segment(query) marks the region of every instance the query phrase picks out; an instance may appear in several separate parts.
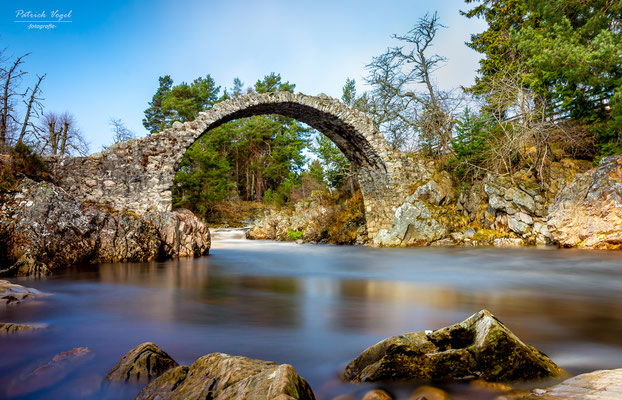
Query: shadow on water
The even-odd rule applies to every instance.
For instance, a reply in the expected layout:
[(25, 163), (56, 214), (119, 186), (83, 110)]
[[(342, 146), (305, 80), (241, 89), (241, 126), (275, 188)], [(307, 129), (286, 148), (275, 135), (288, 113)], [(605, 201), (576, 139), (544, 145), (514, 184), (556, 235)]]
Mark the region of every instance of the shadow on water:
[[(190, 364), (199, 356), (212, 352), (222, 352), (291, 364), (309, 381), (318, 398), (330, 398), (343, 392), (368, 390), (371, 386), (342, 385), (337, 378), (344, 365), (367, 347), (388, 336), (450, 325), (483, 308), (490, 310), (526, 342), (535, 345), (572, 373), (622, 366), (622, 254), (590, 251), (407, 248), (403, 249), (298, 245), (287, 243), (244, 241), (236, 233), (217, 237), (209, 257), (156, 263), (83, 265), (44, 279), (17, 282), (51, 294), (43, 299), (0, 310), (0, 321), (46, 323), (50, 328), (37, 333), (0, 337), (0, 398), (133, 398), (140, 388), (132, 387), (100, 391), (102, 378), (126, 351), (147, 340), (156, 343), (182, 364)], [(19, 378), (63, 350), (89, 346), (94, 356), (56, 381), (29, 390)], [(448, 387), (459, 398), (481, 398), (482, 393), (473, 393), (461, 386)], [(402, 393), (397, 385), (392, 390)]]

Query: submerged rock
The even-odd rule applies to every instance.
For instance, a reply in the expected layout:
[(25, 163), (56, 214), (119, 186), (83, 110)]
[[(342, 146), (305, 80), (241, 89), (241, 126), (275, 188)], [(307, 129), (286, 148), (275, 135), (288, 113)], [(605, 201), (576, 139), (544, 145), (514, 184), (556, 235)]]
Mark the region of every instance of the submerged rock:
[(392, 397), (385, 391), (381, 389), (376, 389), (368, 392), (363, 396), (362, 400), (392, 400)]
[(16, 304), (26, 300), (31, 299), (41, 294), (41, 292), (37, 290), (32, 288), (28, 288), (20, 285), (14, 284), (8, 281), (4, 280), (0, 280), (0, 306), (5, 305), (12, 304)]
[(399, 380), (411, 381), (422, 380), (456, 380), (478, 378), (495, 382), (507, 382), (523, 380), (534, 380), (561, 376), (564, 371), (545, 355), (532, 346), (525, 344), (488, 311), (482, 310), (460, 323), (433, 331), (410, 333), (386, 339), (367, 349), (347, 366), (343, 377), (345, 381), (365, 382)]
[(443, 390), (432, 386), (421, 386), (414, 391), (408, 398), (410, 400), (451, 400), (451, 396)]
[(191, 367), (183, 366), (169, 370), (143, 389), (136, 398), (142, 400), (160, 400), (177, 399), (181, 400), (206, 399), (222, 400), (227, 399), (296, 399), (305, 400), (314, 399), (314, 395), (306, 381), (298, 375), (292, 366), (285, 364), (279, 365), (275, 363), (219, 353), (214, 353), (199, 358)]
[(161, 375), (168, 370), (178, 366), (177, 362), (171, 358), (168, 354), (152, 343), (147, 342), (140, 345), (125, 354), (121, 359), (109, 372), (106, 376), (105, 381), (110, 382), (124, 382), (147, 383)]
[(571, 247), (611, 249), (622, 249), (622, 156), (604, 157), (596, 169), (577, 175), (571, 184), (560, 191), (549, 208), (548, 229), (561, 247)]
[(82, 365), (94, 356), (88, 347), (79, 347), (68, 351), (62, 352), (56, 355), (51, 359), (38, 364), (34, 369), (27, 370), (9, 384), (7, 390), (8, 397), (27, 396), (43, 389), (49, 388), (59, 383), (69, 375), (78, 370)]
[(22, 332), (26, 332), (43, 329), (47, 328), (47, 325), (43, 324), (28, 324), (8, 323), (0, 322), (0, 336)]

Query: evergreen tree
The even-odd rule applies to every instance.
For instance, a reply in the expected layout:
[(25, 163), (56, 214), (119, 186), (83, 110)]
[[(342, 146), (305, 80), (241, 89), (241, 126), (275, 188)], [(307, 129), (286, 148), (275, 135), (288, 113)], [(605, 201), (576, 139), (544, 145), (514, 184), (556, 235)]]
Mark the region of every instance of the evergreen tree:
[(470, 18), (475, 17), (485, 18), (489, 26), (486, 31), (472, 36), (469, 46), (483, 54), (476, 83), (470, 90), (490, 99), (494, 95), (493, 84), (500, 74), (520, 74), (523, 82), (537, 95), (537, 99), (546, 109), (550, 118), (567, 118), (579, 122), (598, 135), (602, 154), (622, 153), (622, 63), (620, 57), (622, 46), (620, 22), (622, 18), (622, 3), (605, 0), (584, 1), (580, 0), (553, 0), (544, 2), (535, 0), (464, 0), (468, 3), (479, 3), (476, 7), (462, 14)]
[(145, 110), (145, 117), (143, 120), (143, 124), (150, 133), (160, 132), (168, 126), (171, 121), (173, 114), (170, 110), (165, 110), (163, 107), (164, 96), (172, 90), (173, 81), (169, 75), (166, 75), (159, 77), (159, 86), (154, 95), (151, 102), (149, 102), (149, 108)]
[(346, 82), (342, 90), (343, 91), (341, 99), (346, 105), (351, 107), (355, 105), (356, 99), (356, 83), (354, 79), (346, 78)]

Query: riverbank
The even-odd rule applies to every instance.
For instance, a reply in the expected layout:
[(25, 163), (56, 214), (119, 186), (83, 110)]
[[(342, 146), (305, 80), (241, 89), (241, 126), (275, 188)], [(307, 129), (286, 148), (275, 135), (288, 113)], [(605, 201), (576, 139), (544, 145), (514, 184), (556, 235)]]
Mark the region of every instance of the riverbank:
[(379, 232), (377, 236), (371, 238), (366, 236), (363, 206), (355, 197), (340, 204), (329, 200), (325, 194), (316, 193), (309, 198), (284, 209), (267, 211), (248, 233), (248, 238), (343, 244), (369, 244), (381, 247), (418, 246), (480, 246), (513, 247), (535, 245), (600, 249), (622, 249), (622, 156), (604, 158), (595, 169), (589, 163), (575, 160), (563, 160), (553, 165), (549, 184), (542, 186), (529, 177), (527, 171), (519, 171), (512, 176), (489, 176), (469, 187), (460, 186), (448, 172), (437, 169), (433, 162), (419, 168), (421, 179), (411, 185), (411, 193), (395, 211), (392, 226)]
[[(488, 176), (468, 187), (461, 186), (447, 171), (440, 170), (434, 162), (415, 160), (418, 180), (411, 183), (409, 194), (394, 211), (391, 227), (370, 236), (367, 230), (365, 202), (360, 191), (349, 197), (317, 191), (304, 200), (281, 208), (268, 208), (247, 233), (248, 238), (336, 244), (366, 244), (378, 247), (425, 246), (480, 246), (513, 247), (534, 245), (602, 249), (621, 249), (622, 243), (622, 156), (603, 158), (596, 168), (590, 168), (589, 163), (572, 160), (563, 160), (551, 166), (551, 176), (547, 185), (539, 185), (523, 170), (511, 176)], [(137, 213), (126, 210), (114, 210), (109, 205), (78, 200), (48, 179), (22, 177), (13, 179), (0, 193), (0, 276), (47, 274), (60, 268), (83, 263), (148, 261), (179, 257), (196, 257), (209, 253), (210, 239), (208, 227), (188, 210)], [(245, 219), (259, 209), (255, 206), (244, 208)]]

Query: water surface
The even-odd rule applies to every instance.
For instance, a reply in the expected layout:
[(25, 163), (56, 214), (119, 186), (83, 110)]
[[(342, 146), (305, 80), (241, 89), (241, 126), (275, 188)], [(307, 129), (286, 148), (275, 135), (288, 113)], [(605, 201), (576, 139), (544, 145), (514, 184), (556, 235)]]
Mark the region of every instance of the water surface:
[[(319, 400), (350, 392), (361, 394), (373, 386), (342, 385), (337, 379), (345, 364), (369, 346), (386, 337), (412, 331), (439, 328), (462, 320), (485, 307), (497, 316), (525, 342), (535, 345), (571, 373), (622, 367), (622, 253), (552, 249), (434, 248), (377, 249), (353, 246), (320, 246), (264, 241), (253, 242), (222, 235), (213, 244), (210, 257), (153, 263), (82, 265), (39, 280), (12, 280), (50, 294), (40, 299), (0, 310), (0, 321), (49, 324), (49, 329), (35, 333), (0, 337), (0, 398), (35, 399), (133, 398), (140, 387), (101, 388), (102, 377), (129, 350), (142, 342), (153, 341), (181, 364), (188, 365), (204, 354), (220, 352), (291, 364), (311, 385)], [(19, 382), (20, 377), (60, 352), (83, 346), (91, 349), (93, 356), (61, 378), (38, 389)], [(455, 398), (486, 398), (461, 386), (449, 386)], [(405, 394), (413, 388), (388, 387), (397, 395)]]

